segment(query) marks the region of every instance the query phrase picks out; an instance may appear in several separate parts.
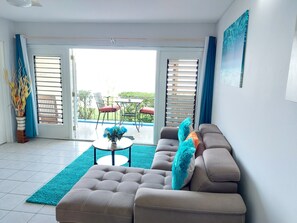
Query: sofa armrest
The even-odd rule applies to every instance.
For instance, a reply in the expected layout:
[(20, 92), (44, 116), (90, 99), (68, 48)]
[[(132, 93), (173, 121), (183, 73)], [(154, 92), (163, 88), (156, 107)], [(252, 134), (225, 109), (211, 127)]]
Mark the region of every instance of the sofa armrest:
[(163, 139), (174, 139), (178, 140), (178, 128), (174, 127), (163, 127), (161, 130), (160, 134), (160, 138)]
[(244, 202), (239, 194), (210, 193), (187, 191), (165, 190), (143, 188), (139, 188), (136, 194), (134, 208), (134, 222), (149, 223), (153, 222), (172, 223), (172, 222), (179, 223), (200, 223), (198, 222), (209, 223), (217, 222), (224, 223), (244, 223), (245, 219), (246, 208)]

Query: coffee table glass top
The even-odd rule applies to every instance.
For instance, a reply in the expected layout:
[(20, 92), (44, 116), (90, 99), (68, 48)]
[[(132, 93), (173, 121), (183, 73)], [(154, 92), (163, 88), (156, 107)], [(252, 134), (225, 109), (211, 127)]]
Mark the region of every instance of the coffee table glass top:
[(131, 139), (123, 137), (122, 136), (121, 140), (118, 140), (116, 144), (112, 144), (107, 138), (102, 138), (98, 139), (93, 142), (93, 145), (96, 149), (109, 151), (118, 150), (123, 150), (128, 148), (132, 146), (133, 143)]
[[(131, 148), (133, 144), (132, 140), (128, 138), (123, 137), (120, 141), (119, 139), (116, 144), (111, 143), (107, 138), (102, 138), (98, 139), (93, 142), (94, 152), (94, 164), (111, 165), (122, 165), (128, 162), (130, 167), (131, 165)], [(98, 150), (111, 151), (111, 155), (105, 156), (97, 160), (96, 157), (96, 150)], [(121, 155), (115, 155), (115, 152), (119, 150), (126, 150), (124, 149), (129, 149), (129, 159), (125, 156)]]

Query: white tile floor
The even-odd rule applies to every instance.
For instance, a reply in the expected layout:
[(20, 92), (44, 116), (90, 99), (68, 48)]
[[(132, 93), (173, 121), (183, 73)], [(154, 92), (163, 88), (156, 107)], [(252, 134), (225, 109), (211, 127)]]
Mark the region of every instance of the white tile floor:
[(35, 223), (52, 223), (56, 222), (55, 215), (55, 206), (26, 203), (25, 200), (52, 178), (73, 160), (91, 146), (92, 142), (69, 141), (61, 140), (35, 139), (24, 144), (10, 143), (0, 145), (0, 223), (20, 223), (24, 222)]

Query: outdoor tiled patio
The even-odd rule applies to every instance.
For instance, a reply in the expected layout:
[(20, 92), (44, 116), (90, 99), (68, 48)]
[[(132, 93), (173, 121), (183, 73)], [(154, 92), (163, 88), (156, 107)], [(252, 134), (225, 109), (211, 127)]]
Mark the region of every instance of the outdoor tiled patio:
[[(76, 137), (77, 140), (85, 140), (92, 141), (99, 138), (103, 136), (103, 131), (104, 133), (105, 128), (114, 126), (114, 122), (106, 122), (102, 125), (103, 124), (99, 123), (97, 129), (95, 129), (96, 125), (96, 122), (89, 121), (87, 122), (83, 122), (79, 121), (77, 126)], [(144, 124), (144, 125), (140, 127), (139, 132), (137, 130), (134, 123), (129, 123), (123, 123), (123, 125), (128, 129), (127, 133), (123, 136), (134, 138), (133, 142), (135, 143), (142, 144), (153, 144), (153, 130), (154, 128), (152, 124)]]

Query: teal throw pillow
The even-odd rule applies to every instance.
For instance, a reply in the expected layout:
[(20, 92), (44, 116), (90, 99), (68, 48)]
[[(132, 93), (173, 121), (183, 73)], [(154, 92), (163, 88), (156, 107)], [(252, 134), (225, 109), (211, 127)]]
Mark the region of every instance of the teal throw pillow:
[(191, 131), (191, 128), (192, 122), (190, 117), (189, 117), (184, 120), (183, 120), (179, 126), (178, 132), (178, 136), (179, 142), (181, 142), (185, 141), (187, 137)]
[(177, 190), (181, 189), (183, 187), (188, 184), (188, 183), (191, 179), (194, 171), (195, 165), (195, 150), (196, 152), (192, 138), (191, 138), (189, 139), (188, 139), (183, 142), (181, 142), (175, 155), (174, 160), (172, 166), (172, 189)]

